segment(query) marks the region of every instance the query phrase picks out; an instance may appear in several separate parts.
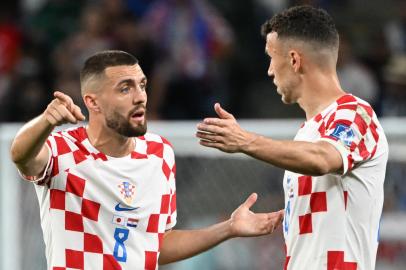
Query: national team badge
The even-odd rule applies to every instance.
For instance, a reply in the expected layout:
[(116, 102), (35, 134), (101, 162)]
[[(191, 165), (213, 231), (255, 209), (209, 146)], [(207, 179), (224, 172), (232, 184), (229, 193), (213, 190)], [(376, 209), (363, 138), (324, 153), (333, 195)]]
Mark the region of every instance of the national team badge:
[(134, 198), (135, 192), (135, 185), (125, 181), (118, 185), (118, 189), (119, 188), (121, 194), (122, 194), (124, 199), (127, 204), (131, 204)]
[(332, 136), (334, 137), (345, 144), (346, 146), (350, 147), (354, 139), (354, 133), (351, 127), (343, 124), (338, 124), (335, 129), (331, 135)]

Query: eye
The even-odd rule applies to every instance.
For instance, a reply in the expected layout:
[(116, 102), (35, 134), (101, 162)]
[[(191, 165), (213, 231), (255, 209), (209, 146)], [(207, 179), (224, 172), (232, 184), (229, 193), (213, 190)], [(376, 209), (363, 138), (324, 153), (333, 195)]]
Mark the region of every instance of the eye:
[(146, 83), (141, 83), (140, 86), (141, 90), (146, 91)]
[(120, 88), (120, 92), (123, 93), (128, 93), (130, 91), (130, 87), (128, 86), (124, 86)]

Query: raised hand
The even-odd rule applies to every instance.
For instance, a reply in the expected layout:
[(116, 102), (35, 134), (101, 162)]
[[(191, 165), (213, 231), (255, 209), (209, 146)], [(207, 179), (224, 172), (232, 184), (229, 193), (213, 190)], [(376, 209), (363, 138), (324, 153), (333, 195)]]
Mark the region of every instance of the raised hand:
[(232, 114), (231, 114), (222, 108), (219, 103), (215, 103), (214, 108), (219, 118), (205, 118), (202, 123), (198, 123), (196, 136), (200, 139), (199, 143), (204, 146), (209, 147), (216, 148), (222, 151), (230, 153), (239, 152), (243, 152), (244, 147), (254, 140), (258, 136), (254, 134), (246, 131), (242, 129)]
[(257, 194), (253, 193), (248, 197), (246, 201), (237, 208), (232, 214), (230, 219), (231, 223), (231, 234), (235, 237), (241, 237), (258, 236), (272, 233), (282, 221), (284, 214), (283, 209), (277, 212), (267, 213), (254, 213), (249, 209), (253, 206), (257, 199)]
[(67, 95), (61, 92), (57, 91), (54, 94), (55, 99), (53, 99), (46, 109), (44, 113), (44, 118), (53, 126), (58, 126), (66, 123), (70, 123), (75, 124), (79, 121), (85, 120), (85, 117), (78, 106), (74, 104), (73, 100)]

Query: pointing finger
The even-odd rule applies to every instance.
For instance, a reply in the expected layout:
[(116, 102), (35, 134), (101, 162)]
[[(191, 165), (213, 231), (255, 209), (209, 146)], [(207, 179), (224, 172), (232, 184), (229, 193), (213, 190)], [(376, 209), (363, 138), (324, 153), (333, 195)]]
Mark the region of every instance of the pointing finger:
[(67, 95), (59, 91), (55, 91), (54, 93), (54, 97), (56, 98), (63, 103), (63, 104), (67, 106), (69, 110), (71, 110), (73, 103), (74, 105), (72, 98)]
[(81, 111), (80, 107), (76, 105), (75, 104), (72, 110), (72, 113), (75, 118), (80, 121), (82, 121), (86, 119), (86, 118)]

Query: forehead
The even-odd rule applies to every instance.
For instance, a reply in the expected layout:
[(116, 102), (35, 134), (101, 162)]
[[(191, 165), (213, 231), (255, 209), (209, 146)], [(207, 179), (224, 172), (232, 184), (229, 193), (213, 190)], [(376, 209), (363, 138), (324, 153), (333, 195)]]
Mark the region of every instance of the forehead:
[(272, 33), (268, 33), (266, 37), (266, 45), (265, 49), (268, 54), (269, 54), (276, 51), (278, 48), (279, 42), (278, 38), (278, 34), (275, 32), (270, 32)]
[(138, 64), (130, 66), (126, 65), (107, 67), (105, 70), (105, 74), (107, 78), (114, 80), (126, 78), (132, 78), (136, 80), (140, 80), (144, 78), (145, 76), (141, 68)]

